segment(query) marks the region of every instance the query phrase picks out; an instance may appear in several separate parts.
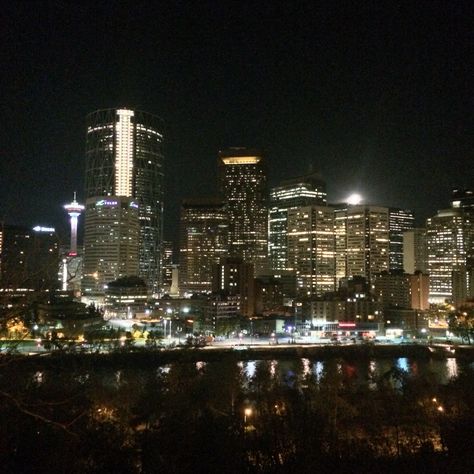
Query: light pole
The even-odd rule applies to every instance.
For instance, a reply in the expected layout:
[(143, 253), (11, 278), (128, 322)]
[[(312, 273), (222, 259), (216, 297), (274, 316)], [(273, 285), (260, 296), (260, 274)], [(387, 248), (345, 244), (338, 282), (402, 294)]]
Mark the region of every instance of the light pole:
[(244, 424), (247, 424), (247, 420), (252, 414), (252, 409), (249, 407), (248, 407), (244, 409)]

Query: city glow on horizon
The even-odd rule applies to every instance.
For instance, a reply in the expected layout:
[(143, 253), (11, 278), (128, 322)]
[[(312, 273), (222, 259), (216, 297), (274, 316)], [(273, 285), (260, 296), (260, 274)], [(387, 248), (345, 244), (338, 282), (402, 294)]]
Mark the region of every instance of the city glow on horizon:
[(362, 201), (362, 197), (361, 195), (357, 193), (353, 193), (346, 199), (347, 204), (353, 205), (357, 205), (361, 203)]

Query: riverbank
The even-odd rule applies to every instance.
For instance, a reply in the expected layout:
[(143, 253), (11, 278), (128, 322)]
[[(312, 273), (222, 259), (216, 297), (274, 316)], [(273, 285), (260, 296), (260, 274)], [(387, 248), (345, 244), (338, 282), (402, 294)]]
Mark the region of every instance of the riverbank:
[(404, 357), (408, 358), (429, 359), (455, 358), (470, 362), (474, 360), (474, 347), (468, 346), (459, 346), (454, 348), (444, 345), (427, 346), (423, 345), (377, 345), (296, 345), (274, 346), (250, 346), (224, 347), (188, 348), (158, 349), (153, 350), (141, 349), (136, 349), (103, 353), (80, 353), (58, 352), (46, 353), (29, 356), (5, 356), (5, 357), (21, 359), (23, 364), (37, 366), (59, 365), (64, 366), (83, 366), (98, 367), (105, 366), (128, 367), (145, 367), (151, 365), (161, 365), (176, 362), (210, 362), (230, 359), (238, 361), (284, 359), (288, 360), (306, 358), (312, 360), (324, 360), (338, 358), (345, 360), (365, 360), (374, 358), (389, 359)]

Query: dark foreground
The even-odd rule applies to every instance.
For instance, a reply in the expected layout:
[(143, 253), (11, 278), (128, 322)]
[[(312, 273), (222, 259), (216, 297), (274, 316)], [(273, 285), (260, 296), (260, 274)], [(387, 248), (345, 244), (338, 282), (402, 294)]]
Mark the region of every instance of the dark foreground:
[(471, 454), (474, 435), (474, 375), (471, 363), (462, 361), (454, 379), (441, 384), (435, 364), (426, 352), (416, 348), (405, 354), (406, 371), (390, 352), (362, 356), (360, 352), (335, 352), (321, 358), (293, 347), (292, 351), (262, 352), (253, 360), (242, 351), (184, 351), (171, 357), (170, 353), (125, 353), (92, 355), (62, 354), (51, 357), (4, 358), (0, 370), (0, 472), (71, 473), (189, 473), (390, 472), (474, 472), (474, 462)]

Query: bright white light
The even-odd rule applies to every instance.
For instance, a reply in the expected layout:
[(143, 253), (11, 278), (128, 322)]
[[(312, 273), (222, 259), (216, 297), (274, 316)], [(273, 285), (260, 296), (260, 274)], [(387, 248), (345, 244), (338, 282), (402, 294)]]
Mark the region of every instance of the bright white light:
[(357, 193), (352, 193), (347, 199), (347, 204), (353, 205), (357, 205), (361, 203), (362, 199), (362, 197), (361, 195)]

